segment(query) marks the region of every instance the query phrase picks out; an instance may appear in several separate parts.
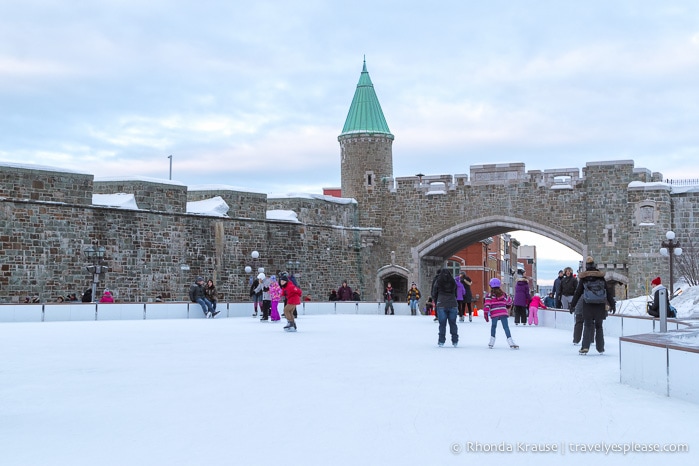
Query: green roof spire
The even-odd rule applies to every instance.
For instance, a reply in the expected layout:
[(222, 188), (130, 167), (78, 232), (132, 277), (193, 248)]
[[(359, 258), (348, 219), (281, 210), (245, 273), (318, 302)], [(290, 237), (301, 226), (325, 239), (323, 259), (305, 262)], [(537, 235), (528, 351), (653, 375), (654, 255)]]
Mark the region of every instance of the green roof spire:
[(384, 116), (366, 67), (366, 60), (364, 57), (363, 67), (355, 93), (341, 135), (356, 133), (383, 133), (393, 137), (389, 129)]

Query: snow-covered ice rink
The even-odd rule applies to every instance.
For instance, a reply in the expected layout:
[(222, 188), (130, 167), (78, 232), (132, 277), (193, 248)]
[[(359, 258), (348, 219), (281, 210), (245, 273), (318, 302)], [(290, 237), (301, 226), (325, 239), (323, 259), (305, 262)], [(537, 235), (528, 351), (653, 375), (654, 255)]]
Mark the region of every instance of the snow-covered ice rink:
[[(0, 465), (44, 465), (306, 465), (617, 464), (697, 464), (699, 446), (696, 434), (699, 406), (619, 384), (618, 338), (606, 338), (606, 355), (579, 356), (568, 331), (510, 325), (520, 351), (508, 349), (501, 327), (494, 350), (487, 347), (490, 326), (480, 317), (459, 325), (460, 347), (437, 348), (437, 324), (428, 316), (326, 316), (299, 317), (297, 334), (282, 332), (283, 323), (262, 323), (252, 318), (138, 321), (22, 323), (0, 324)], [(689, 452), (623, 453), (583, 452), (586, 448), (647, 448), (650, 443), (666, 449), (688, 444)], [(557, 449), (548, 453), (525, 451), (521, 449)], [(498, 448), (513, 448), (513, 452), (479, 451)]]

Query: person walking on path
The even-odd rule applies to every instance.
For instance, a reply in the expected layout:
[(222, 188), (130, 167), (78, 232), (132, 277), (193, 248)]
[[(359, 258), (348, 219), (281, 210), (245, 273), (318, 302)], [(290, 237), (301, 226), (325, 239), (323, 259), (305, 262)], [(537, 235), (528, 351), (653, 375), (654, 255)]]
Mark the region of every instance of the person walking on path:
[(525, 325), (527, 322), (527, 313), (529, 304), (531, 300), (530, 294), (529, 281), (524, 275), (524, 270), (520, 269), (517, 272), (517, 277), (514, 294), (514, 316), (515, 326), (520, 324)]
[(585, 271), (581, 273), (576, 290), (570, 303), (569, 308), (573, 310), (581, 298), (583, 302), (582, 310), (584, 323), (582, 342), (579, 354), (584, 355), (589, 352), (589, 348), (594, 336), (597, 352), (603, 354), (605, 349), (604, 344), (603, 322), (607, 317), (606, 304), (614, 311), (616, 306), (613, 288), (605, 279), (605, 273), (599, 270), (593, 258), (588, 255), (585, 265)]
[(443, 348), (446, 338), (446, 326), (448, 321), (449, 325), (452, 345), (457, 348), (459, 339), (456, 319), (458, 314), (457, 291), (456, 282), (449, 269), (444, 268), (440, 272), (435, 283), (432, 293), (436, 304), (437, 314), (439, 322), (438, 341), (438, 346)]
[(206, 298), (204, 288), (204, 277), (199, 276), (194, 283), (190, 286), (189, 295), (191, 302), (196, 303), (200, 305), (204, 314), (206, 318), (213, 318), (218, 312), (214, 310), (211, 302)]
[(407, 296), (408, 303), (411, 311), (411, 315), (417, 315), (419, 304), (420, 297), (421, 297), (419, 289), (417, 287), (416, 283), (413, 282)]
[(513, 341), (508, 324), (508, 308), (512, 306), (512, 300), (501, 288), (501, 281), (497, 278), (492, 278), (489, 283), (491, 291), (485, 298), (483, 312), (486, 322), (492, 319), (490, 340), (488, 346), (492, 349), (496, 339), (497, 322), (501, 322), (504, 331), (510, 348), (519, 350), (519, 346)]
[(532, 298), (530, 302), (529, 307), (528, 326), (533, 324), (538, 326), (538, 308), (544, 309), (548, 309), (547, 308), (542, 301), (539, 293), (536, 293)]
[(284, 309), (284, 315), (287, 320), (287, 324), (284, 328), (285, 331), (292, 332), (297, 332), (297, 327), (295, 323), (295, 316), (296, 306), (301, 305), (301, 300), (302, 290), (293, 283), (286, 272), (282, 272), (279, 277), (279, 283), (282, 290), (282, 295), (286, 302)]

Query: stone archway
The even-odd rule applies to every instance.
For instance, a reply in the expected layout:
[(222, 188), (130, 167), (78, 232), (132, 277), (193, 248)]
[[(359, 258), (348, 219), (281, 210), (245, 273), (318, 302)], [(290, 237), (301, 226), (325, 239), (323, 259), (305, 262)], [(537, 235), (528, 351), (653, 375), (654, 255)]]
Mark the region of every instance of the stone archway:
[(392, 286), (396, 291), (398, 298), (402, 301), (406, 299), (408, 288), (408, 278), (410, 275), (410, 271), (403, 267), (395, 265), (389, 265), (381, 268), (377, 271), (376, 282), (376, 292), (377, 300), (382, 301), (383, 299), (383, 291), (387, 282), (391, 282)]
[(562, 244), (585, 257), (589, 248), (581, 239), (569, 234), (558, 230), (547, 225), (528, 220), (510, 216), (488, 216), (464, 222), (436, 233), (411, 249), (414, 270), (419, 278), (420, 286), (424, 286), (429, 283), (434, 271), (440, 267), (442, 262), (456, 252), (471, 244), (489, 237), (506, 233), (515, 230), (524, 230), (539, 234)]

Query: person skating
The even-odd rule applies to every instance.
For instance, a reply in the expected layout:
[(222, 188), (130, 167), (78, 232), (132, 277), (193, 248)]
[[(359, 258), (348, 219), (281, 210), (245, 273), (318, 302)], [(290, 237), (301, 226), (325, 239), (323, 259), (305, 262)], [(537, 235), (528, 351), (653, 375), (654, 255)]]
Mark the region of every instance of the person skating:
[(468, 308), (469, 322), (472, 322), (473, 310), (472, 306), (473, 298), (471, 286), (472, 285), (472, 281), (465, 272), (462, 271), (460, 274), (460, 280), (464, 287), (465, 291), (463, 300), (464, 302), (464, 310), (463, 315)]
[(395, 291), (392, 286), (392, 285), (389, 281), (384, 290), (385, 314), (389, 316), (389, 308), (390, 310), (390, 315), (394, 315), (394, 310), (393, 303), (395, 296)]
[(294, 313), (296, 310), (296, 306), (301, 304), (301, 298), (302, 292), (300, 288), (295, 285), (290, 281), (287, 272), (282, 272), (279, 276), (279, 283), (282, 290), (282, 296), (286, 299), (286, 303), (284, 307), (284, 315), (287, 320), (287, 324), (284, 328), (285, 331), (294, 332), (297, 330), (294, 317)]
[(513, 341), (508, 324), (508, 309), (512, 304), (512, 300), (501, 288), (501, 281), (497, 278), (492, 278), (489, 283), (491, 289), (491, 293), (487, 295), (484, 301), (484, 317), (487, 323), (492, 318), (490, 341), (488, 345), (492, 350), (496, 338), (497, 322), (500, 321), (505, 332), (509, 346), (513, 349), (519, 349), (519, 346)]
[(416, 283), (413, 282), (409, 291), (408, 292), (407, 300), (411, 311), (411, 315), (417, 315), (419, 304), (420, 297), (421, 297), (419, 289), (417, 287)]
[(438, 341), (438, 346), (443, 348), (446, 338), (446, 326), (448, 321), (451, 337), (452, 346), (457, 347), (459, 338), (458, 335), (458, 329), (456, 321), (458, 313), (457, 292), (457, 284), (449, 269), (444, 268), (440, 272), (434, 285), (432, 292), (436, 304), (437, 314), (439, 320)]
[(530, 293), (529, 282), (524, 273), (524, 270), (518, 268), (517, 273), (517, 278), (515, 286), (513, 306), (514, 304), (514, 319), (515, 325), (520, 325), (518, 324), (526, 325), (527, 321), (528, 307), (531, 300)]
[(582, 342), (579, 354), (584, 355), (588, 353), (591, 343), (594, 337), (597, 351), (602, 355), (605, 351), (604, 345), (603, 322), (606, 318), (606, 304), (614, 311), (617, 304), (615, 303), (613, 286), (605, 281), (605, 273), (599, 270), (593, 258), (588, 255), (585, 265), (585, 271), (580, 273), (577, 288), (568, 307), (574, 310), (579, 300), (583, 300), (582, 310), (583, 314), (583, 333)]
[(539, 321), (538, 320), (538, 309), (547, 309), (547, 307), (542, 301), (539, 293), (536, 293), (532, 298), (529, 304), (529, 308), (528, 325), (538, 325)]
[(262, 295), (262, 303), (260, 309), (262, 313), (262, 316), (260, 320), (264, 322), (269, 320), (271, 307), (270, 283), (270, 279), (266, 277), (265, 273), (260, 272), (257, 277), (259, 283), (256, 291), (261, 291)]
[(454, 278), (456, 287), (456, 296), (459, 322), (464, 322), (464, 313), (465, 303), (464, 299), (466, 292), (465, 287), (461, 280), (461, 277)]

